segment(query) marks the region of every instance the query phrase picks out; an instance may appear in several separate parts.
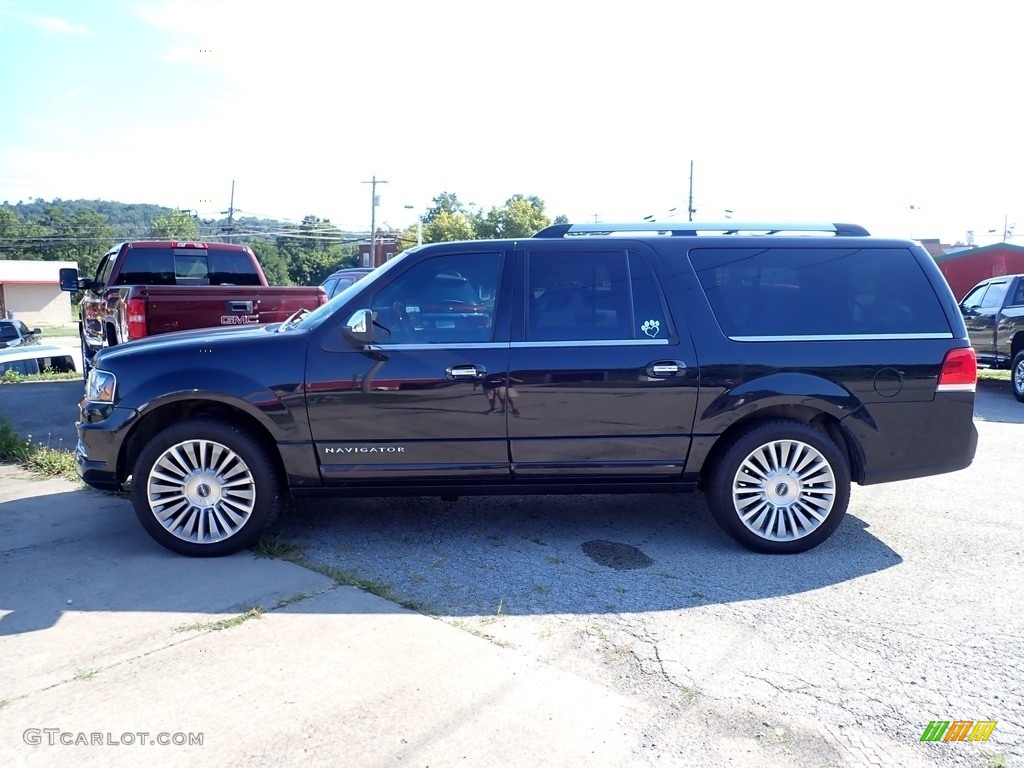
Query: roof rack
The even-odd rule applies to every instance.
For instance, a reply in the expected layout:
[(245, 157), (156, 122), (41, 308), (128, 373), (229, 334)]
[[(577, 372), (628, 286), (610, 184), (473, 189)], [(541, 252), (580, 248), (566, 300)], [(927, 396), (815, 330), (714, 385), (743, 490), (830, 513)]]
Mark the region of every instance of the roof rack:
[(736, 222), (732, 221), (716, 222), (653, 222), (646, 221), (634, 223), (557, 224), (544, 228), (535, 234), (533, 238), (555, 238), (576, 236), (639, 233), (651, 233), (673, 236), (724, 235), (771, 235), (791, 233), (812, 233), (836, 236), (868, 237), (869, 233), (863, 226), (845, 223), (794, 223)]

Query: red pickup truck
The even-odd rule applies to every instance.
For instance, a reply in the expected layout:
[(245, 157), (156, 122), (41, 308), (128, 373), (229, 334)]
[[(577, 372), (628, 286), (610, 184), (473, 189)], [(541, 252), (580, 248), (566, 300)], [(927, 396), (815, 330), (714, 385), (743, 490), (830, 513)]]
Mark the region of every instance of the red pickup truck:
[(302, 309), (313, 309), (327, 302), (323, 287), (298, 287), (270, 286), (253, 252), (246, 246), (222, 243), (161, 241), (123, 242), (109, 250), (102, 258), (93, 278), (79, 279), (76, 269), (60, 269), (61, 289), (67, 291), (81, 290), (84, 294), (79, 306), (83, 367), (87, 372), (94, 354), (104, 347), (163, 333), (209, 327), (261, 324), (281, 322)]

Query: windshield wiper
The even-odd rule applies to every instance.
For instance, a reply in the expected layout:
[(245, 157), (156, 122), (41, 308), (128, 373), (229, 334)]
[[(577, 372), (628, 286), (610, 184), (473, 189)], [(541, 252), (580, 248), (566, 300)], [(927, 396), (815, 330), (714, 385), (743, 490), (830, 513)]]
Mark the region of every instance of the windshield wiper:
[(287, 330), (291, 324), (296, 323), (306, 316), (311, 311), (306, 308), (301, 308), (294, 312), (284, 321), (281, 324), (277, 330), (278, 334)]

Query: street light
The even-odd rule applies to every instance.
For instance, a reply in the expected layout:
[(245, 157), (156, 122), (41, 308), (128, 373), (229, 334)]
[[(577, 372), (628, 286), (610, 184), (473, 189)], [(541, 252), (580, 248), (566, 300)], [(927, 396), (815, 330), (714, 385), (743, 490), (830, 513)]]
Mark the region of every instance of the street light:
[[(422, 245), (422, 218), (423, 220), (422, 214), (417, 214), (417, 245)], [(403, 206), (406, 209), (415, 210), (415, 205), (407, 204)]]

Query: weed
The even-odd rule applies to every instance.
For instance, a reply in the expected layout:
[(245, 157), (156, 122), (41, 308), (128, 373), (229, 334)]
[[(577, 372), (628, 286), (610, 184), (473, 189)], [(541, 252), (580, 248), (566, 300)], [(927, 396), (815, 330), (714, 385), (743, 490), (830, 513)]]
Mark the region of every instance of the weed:
[(198, 622), (187, 625), (182, 625), (176, 628), (176, 631), (183, 632), (206, 631), (218, 631), (238, 626), (251, 619), (258, 619), (264, 614), (264, 609), (259, 606), (255, 606), (246, 613), (212, 622)]
[(26, 438), (19, 437), (6, 419), (0, 416), (0, 461), (15, 461), (30, 471), (48, 476), (58, 476), (77, 481), (78, 477), (75, 466), (74, 454), (68, 450), (50, 445), (49, 436), (46, 444), (34, 442), (31, 435)]
[(261, 537), (256, 544), (253, 550), (258, 557), (287, 560), (295, 563), (303, 554), (301, 548), (289, 543), (282, 541), (278, 538)]
[(985, 766), (988, 768), (1008, 768), (1010, 764), (1005, 756), (1000, 753), (989, 750), (982, 750), (982, 753), (986, 761)]
[(75, 674), (75, 679), (80, 680), (87, 680), (93, 678), (99, 671), (99, 669), (90, 667), (78, 670)]
[(4, 708), (6, 706), (10, 703), (10, 699), (0, 699), (0, 709)]
[(489, 634), (478, 628), (460, 619), (456, 619), (451, 622), (453, 626), (502, 647), (509, 648), (514, 648), (517, 646), (514, 643), (501, 639)]
[(549, 556), (547, 559), (549, 563), (555, 565), (564, 564), (566, 561), (566, 559), (561, 557), (555, 556)]
[(313, 597), (313, 594), (303, 592), (292, 596), (278, 600), (273, 609), (275, 610), (286, 607), (286, 606), (303, 601)]

